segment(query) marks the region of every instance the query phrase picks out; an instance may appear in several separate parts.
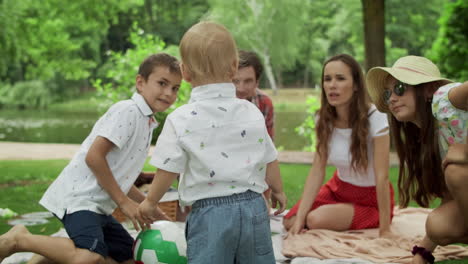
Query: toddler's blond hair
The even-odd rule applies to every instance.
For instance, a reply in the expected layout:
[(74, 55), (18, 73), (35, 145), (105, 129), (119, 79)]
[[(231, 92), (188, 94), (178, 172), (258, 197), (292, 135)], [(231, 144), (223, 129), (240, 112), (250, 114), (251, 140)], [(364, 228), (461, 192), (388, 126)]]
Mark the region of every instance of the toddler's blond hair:
[(193, 81), (212, 81), (227, 80), (232, 78), (237, 70), (238, 56), (236, 44), (230, 32), (222, 25), (212, 22), (200, 22), (192, 26), (184, 35), (180, 43), (180, 51), (182, 63), (185, 71), (187, 71)]

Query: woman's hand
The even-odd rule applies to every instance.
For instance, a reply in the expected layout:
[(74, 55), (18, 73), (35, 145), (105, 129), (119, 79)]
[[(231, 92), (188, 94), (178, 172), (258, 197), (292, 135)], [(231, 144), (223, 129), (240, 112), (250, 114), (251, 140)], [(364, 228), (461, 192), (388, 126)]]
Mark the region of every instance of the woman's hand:
[(307, 231), (306, 227), (305, 229), (304, 221), (305, 220), (301, 219), (296, 215), (295, 220), (293, 224), (289, 230), (288, 233), (288, 235), (293, 235), (303, 233)]
[(387, 229), (379, 229), (379, 237), (381, 238), (385, 238), (393, 240), (395, 240), (400, 237), (397, 234), (393, 233), (391, 229), (389, 228)]
[(421, 255), (417, 254), (412, 258), (412, 262), (410, 263), (415, 264), (426, 264), (426, 261)]

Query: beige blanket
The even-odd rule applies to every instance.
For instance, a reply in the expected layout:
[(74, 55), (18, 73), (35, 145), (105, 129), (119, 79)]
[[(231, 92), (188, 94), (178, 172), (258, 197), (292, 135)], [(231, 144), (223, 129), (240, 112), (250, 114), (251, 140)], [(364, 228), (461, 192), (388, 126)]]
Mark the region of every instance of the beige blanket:
[[(378, 237), (378, 229), (371, 229), (355, 231), (338, 232), (326, 230), (310, 230), (303, 234), (286, 237), (283, 243), (283, 247), (282, 254), (288, 257), (312, 257), (322, 259), (333, 259), (356, 258), (363, 259), (378, 263), (410, 263), (412, 256), (410, 250), (424, 235), (425, 220), (431, 209), (413, 208), (400, 209), (396, 208), (391, 228), (394, 233), (399, 235), (400, 237), (394, 240)], [(450, 246), (437, 247), (434, 253), (436, 261), (451, 259), (457, 259), (468, 258), (468, 247), (456, 245), (448, 245)]]

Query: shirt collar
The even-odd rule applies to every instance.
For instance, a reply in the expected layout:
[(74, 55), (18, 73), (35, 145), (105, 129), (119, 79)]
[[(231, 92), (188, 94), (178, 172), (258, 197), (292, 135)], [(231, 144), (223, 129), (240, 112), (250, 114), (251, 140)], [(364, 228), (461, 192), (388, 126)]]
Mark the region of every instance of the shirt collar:
[(210, 84), (194, 87), (191, 92), (191, 97), (188, 103), (192, 103), (198, 101), (203, 100), (220, 97), (236, 98), (236, 89), (233, 83), (216, 83), (214, 84)]
[(152, 117), (154, 114), (150, 107), (148, 105), (143, 97), (143, 96), (138, 93), (134, 93), (131, 98), (136, 104), (142, 113), (143, 115)]

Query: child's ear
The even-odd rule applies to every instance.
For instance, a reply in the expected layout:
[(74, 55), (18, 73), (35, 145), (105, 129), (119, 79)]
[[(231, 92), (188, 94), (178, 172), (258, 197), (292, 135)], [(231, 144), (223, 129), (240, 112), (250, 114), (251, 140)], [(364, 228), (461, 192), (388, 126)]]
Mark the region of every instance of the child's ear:
[(232, 64), (231, 67), (230, 76), (227, 76), (231, 79), (233, 79), (235, 76), (238, 70), (238, 67), (239, 63), (238, 59), (235, 59)]
[(191, 82), (192, 80), (190, 73), (186, 68), (184, 64), (182, 63), (180, 63), (180, 68), (182, 76), (183, 79), (188, 82)]
[(139, 73), (136, 77), (136, 88), (139, 94), (140, 93), (141, 93), (143, 85), (144, 85), (145, 80)]

